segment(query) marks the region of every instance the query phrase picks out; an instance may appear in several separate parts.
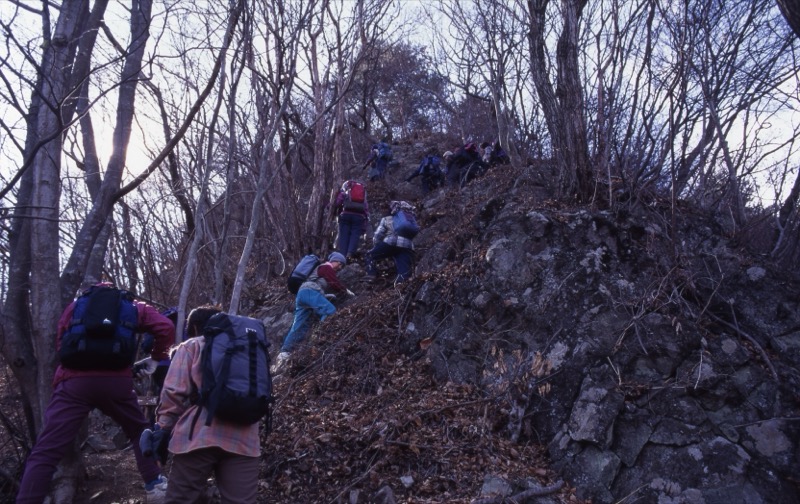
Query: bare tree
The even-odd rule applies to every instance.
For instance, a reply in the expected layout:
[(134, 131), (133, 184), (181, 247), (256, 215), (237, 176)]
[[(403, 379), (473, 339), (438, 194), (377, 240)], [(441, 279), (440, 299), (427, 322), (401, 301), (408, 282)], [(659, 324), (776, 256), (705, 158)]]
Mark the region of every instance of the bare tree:
[[(303, 26), (307, 22), (314, 7), (314, 2), (307, 3), (304, 10), (294, 13), (286, 9), (280, 1), (267, 8), (263, 17), (268, 27), (266, 31), (270, 38), (265, 39), (275, 55), (274, 65), (270, 76), (262, 75), (271, 79), (269, 84), (270, 94), (258, 93), (256, 98), (259, 115), (259, 134), (256, 138), (253, 152), (258, 153), (255, 157), (258, 166), (255, 196), (251, 208), (249, 226), (236, 273), (230, 304), (230, 313), (236, 313), (240, 310), (241, 297), (245, 281), (245, 273), (253, 248), (268, 187), (275, 176), (275, 168), (271, 166), (276, 160), (272, 146), (283, 117), (288, 107), (296, 73), (298, 41)], [(255, 69), (253, 40), (251, 36), (247, 42), (247, 58), (251, 71)], [(259, 75), (253, 75), (253, 82), (259, 82)]]
[[(582, 83), (578, 58), (579, 52), (579, 27), (586, 0), (561, 0), (558, 11), (560, 18), (557, 23), (552, 17), (549, 0), (528, 0), (527, 7), (529, 26), (528, 38), (530, 65), (533, 79), (544, 114), (552, 146), (552, 154), (560, 172), (560, 194), (565, 197), (586, 200), (591, 196), (591, 185), (592, 173), (589, 163), (587, 134)], [(548, 26), (560, 26), (555, 51), (555, 68), (553, 69), (547, 50), (550, 37)], [(554, 71), (556, 78), (555, 86), (550, 78)]]
[[(56, 358), (52, 335), (62, 308), (71, 298), (80, 282), (97, 235), (103, 227), (108, 211), (97, 221), (97, 229), (91, 240), (77, 241), (72, 250), (71, 258), (83, 257), (84, 267), (80, 275), (69, 275), (67, 269), (60, 283), (52, 280), (60, 277), (59, 252), (59, 216), (62, 137), (73, 119), (83, 84), (88, 77), (95, 43), (107, 2), (96, 2), (90, 13), (87, 2), (67, 1), (61, 4), (55, 31), (47, 43), (39, 70), (39, 81), (31, 117), (29, 135), (37, 141), (25, 153), (23, 170), (30, 169), (30, 184), (37, 190), (18, 193), (18, 207), (31, 210), (15, 219), (19, 236), (10, 255), (15, 273), (9, 282), (9, 294), (3, 312), (3, 350), (7, 360), (20, 364), (13, 369), (31, 408), (31, 425), (40, 426), (42, 413), (50, 395), (50, 384)], [(131, 40), (120, 81), (119, 101), (120, 107), (116, 129), (115, 146), (117, 153), (110, 164), (97, 196), (96, 205), (113, 194), (113, 185), (119, 185), (118, 175), (123, 165), (132, 110), (126, 111), (125, 104), (132, 106), (138, 72), (147, 38), (151, 4), (149, 0), (135, 1), (131, 14)], [(71, 502), (75, 490), (76, 458), (69, 456), (61, 471), (62, 477), (54, 487), (55, 502)], [(46, 5), (42, 23), (49, 22)]]

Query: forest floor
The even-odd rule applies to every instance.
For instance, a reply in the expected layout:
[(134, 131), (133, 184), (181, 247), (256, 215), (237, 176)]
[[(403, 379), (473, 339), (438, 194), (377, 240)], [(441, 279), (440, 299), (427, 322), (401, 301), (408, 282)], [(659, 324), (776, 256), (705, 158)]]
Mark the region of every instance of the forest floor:
[(122, 450), (112, 450), (89, 454), (85, 455), (86, 475), (81, 483), (79, 493), (76, 497), (74, 504), (139, 504), (145, 502), (145, 493), (142, 480), (137, 469), (134, 457), (130, 447)]

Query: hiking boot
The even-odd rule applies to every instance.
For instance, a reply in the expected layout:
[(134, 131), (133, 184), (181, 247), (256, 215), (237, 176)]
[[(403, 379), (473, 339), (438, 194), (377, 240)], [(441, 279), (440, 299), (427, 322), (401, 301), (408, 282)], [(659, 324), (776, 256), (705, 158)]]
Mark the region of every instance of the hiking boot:
[(279, 353), (275, 359), (275, 363), (272, 368), (271, 371), (272, 374), (279, 374), (285, 366), (290, 357), (290, 353), (285, 351)]
[(145, 500), (146, 504), (163, 504), (166, 500), (167, 478), (161, 474), (157, 479), (145, 484), (146, 499)]

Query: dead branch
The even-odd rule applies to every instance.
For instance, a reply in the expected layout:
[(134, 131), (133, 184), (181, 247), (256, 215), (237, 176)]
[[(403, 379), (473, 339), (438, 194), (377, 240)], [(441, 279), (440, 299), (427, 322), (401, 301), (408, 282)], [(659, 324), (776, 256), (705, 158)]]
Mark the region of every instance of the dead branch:
[[(709, 315), (717, 322), (727, 327), (752, 343), (760, 355), (764, 363), (769, 369), (773, 377), (774, 381), (778, 382), (778, 375), (774, 367), (762, 346), (751, 336), (741, 329), (738, 324), (734, 325), (718, 317), (712, 313), (708, 312)], [(734, 319), (735, 321), (735, 314)]]
[(491, 504), (514, 503), (522, 502), (523, 500), (531, 497), (549, 495), (559, 491), (563, 486), (563, 481), (558, 481), (554, 484), (542, 487), (535, 487), (513, 495), (508, 497), (504, 496), (499, 496), (472, 501), (472, 504)]

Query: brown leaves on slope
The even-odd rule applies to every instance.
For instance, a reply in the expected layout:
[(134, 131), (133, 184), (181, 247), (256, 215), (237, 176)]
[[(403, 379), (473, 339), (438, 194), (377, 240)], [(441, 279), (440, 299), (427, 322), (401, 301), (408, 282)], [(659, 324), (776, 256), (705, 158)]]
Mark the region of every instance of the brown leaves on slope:
[[(287, 370), (275, 380), (277, 400), (272, 433), (264, 440), (266, 465), (266, 493), (262, 496), (269, 502), (393, 502), (375, 495), (388, 485), (397, 502), (434, 503), (470, 502), (480, 496), (485, 476), (496, 476), (525, 487), (526, 482), (541, 486), (552, 483), (554, 475), (547, 469), (542, 446), (512, 444), (505, 434), (496, 431), (506, 424), (496, 400), (472, 386), (437, 383), (432, 379), (425, 350), (410, 356), (400, 352), (404, 312), (409, 302), (402, 289), (376, 292), (369, 299), (343, 308), (312, 331), (309, 345), (293, 354)], [(568, 501), (569, 489), (556, 496), (563, 502)]]

